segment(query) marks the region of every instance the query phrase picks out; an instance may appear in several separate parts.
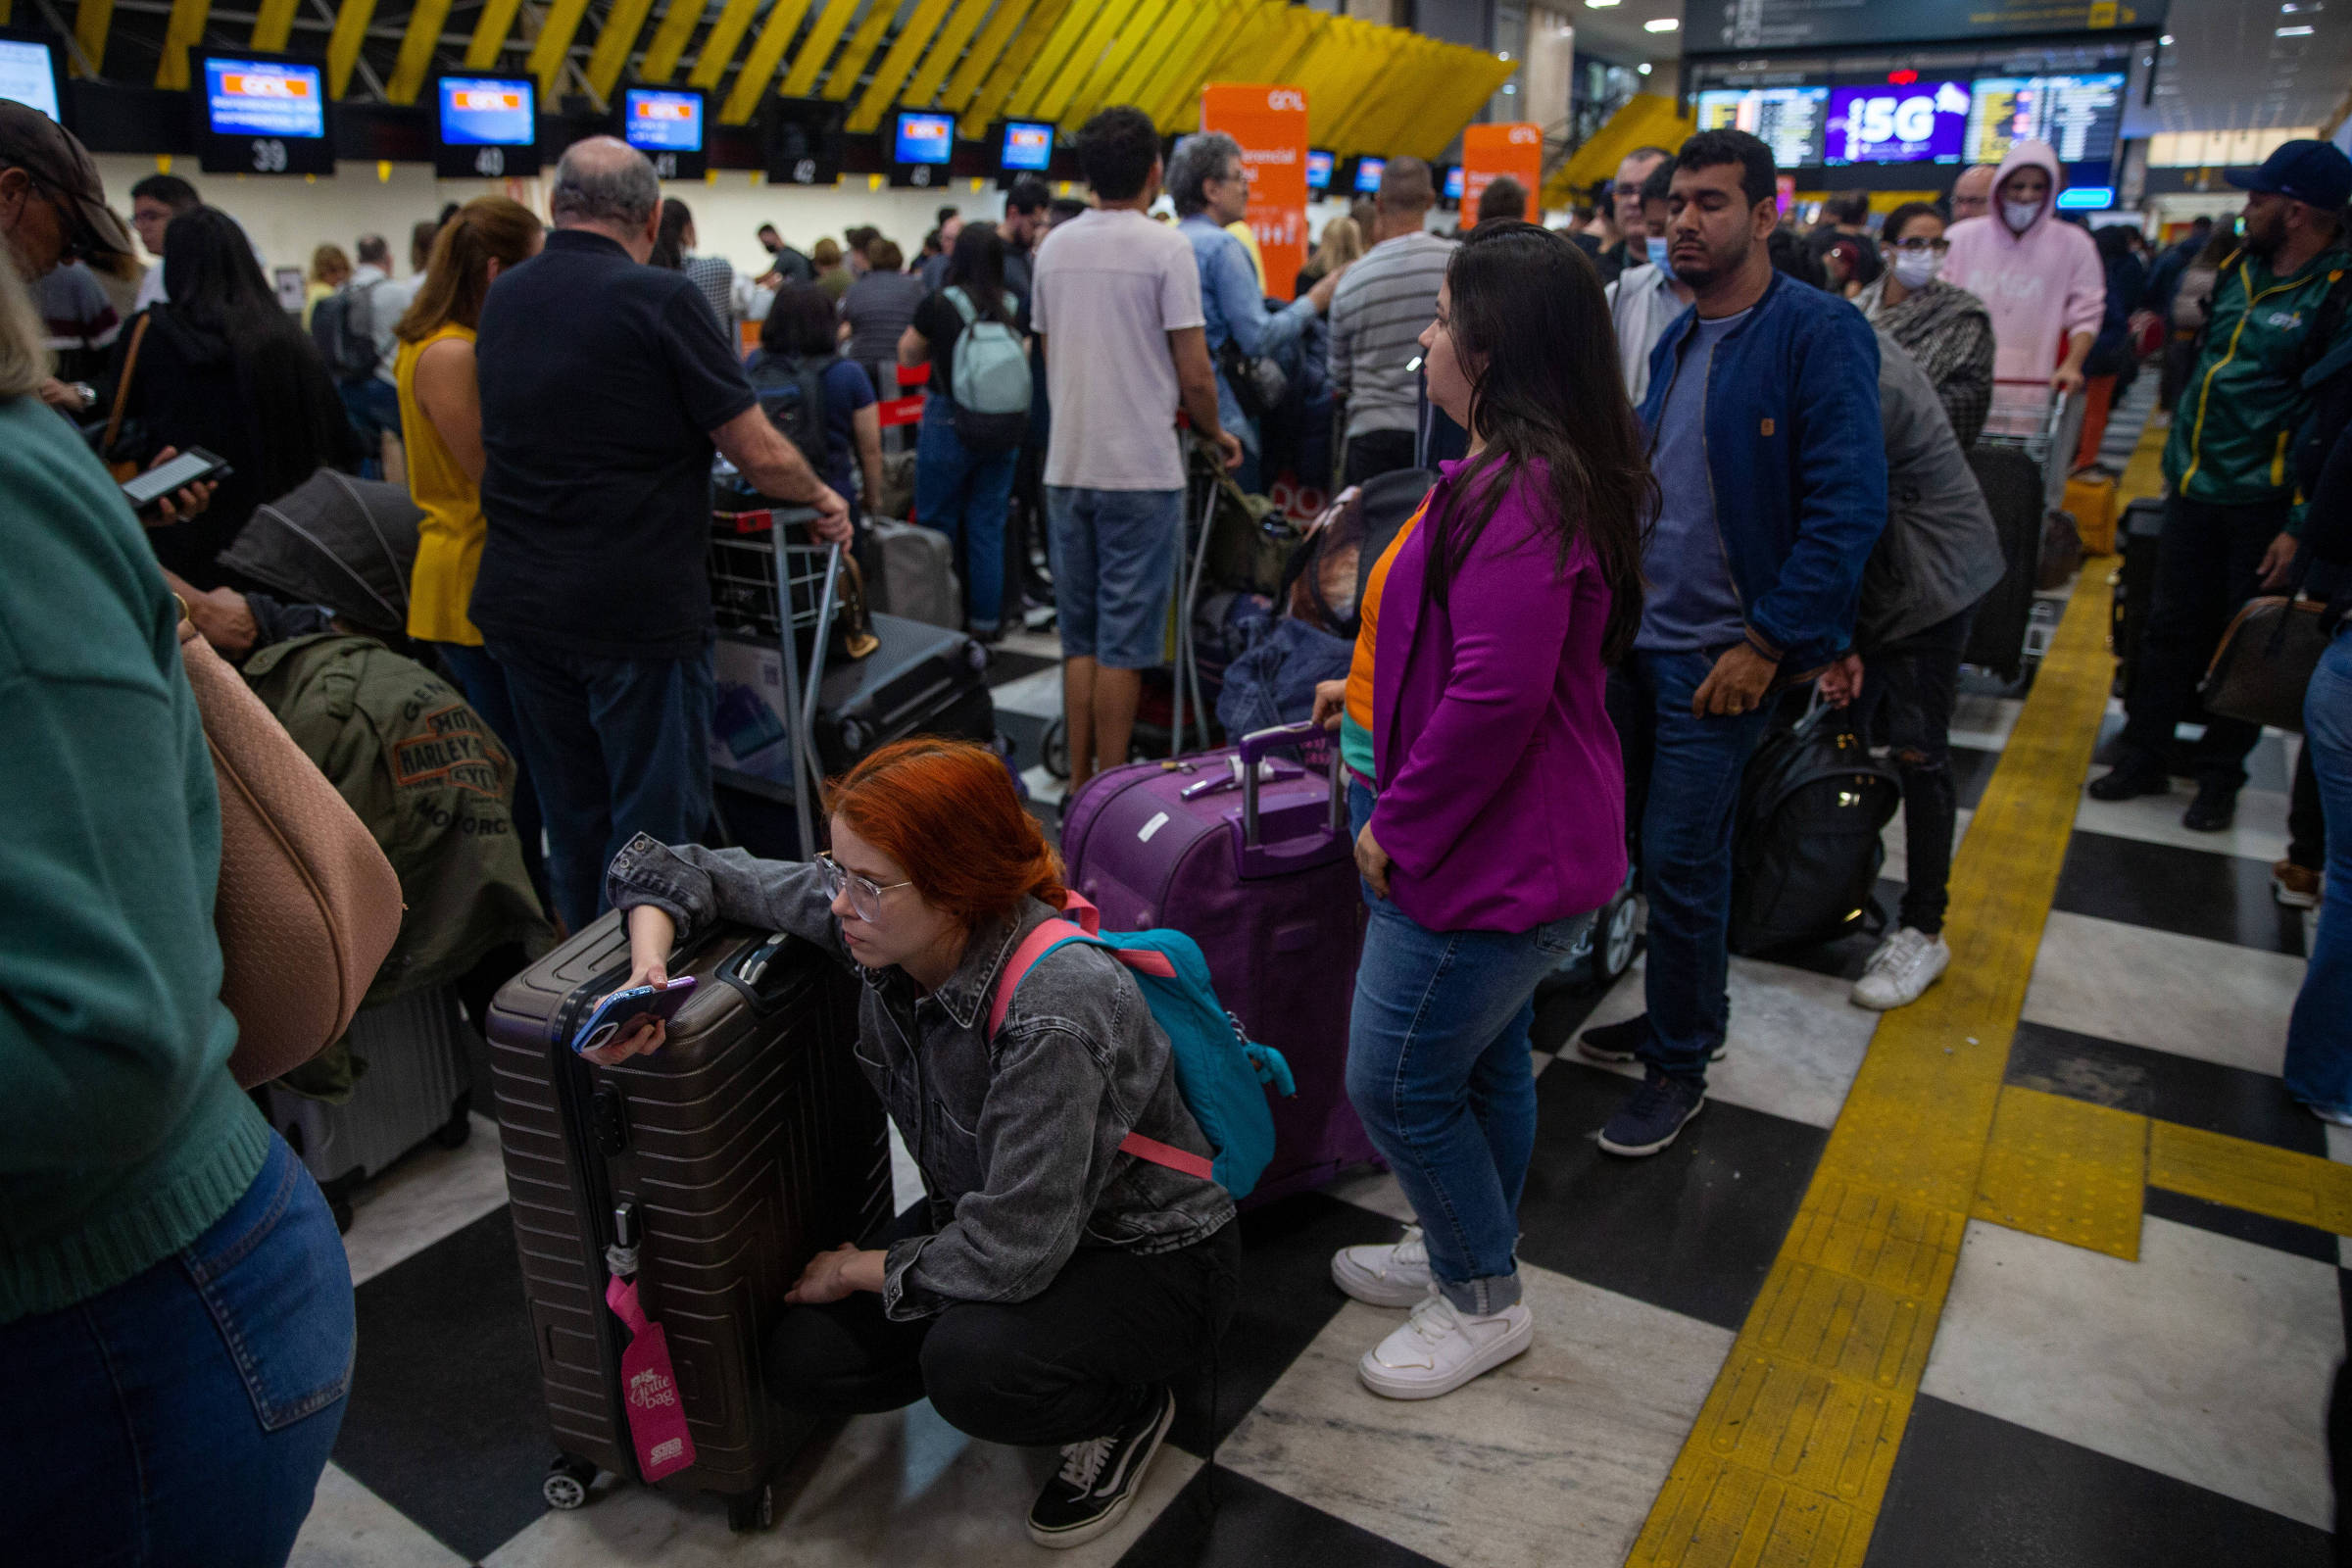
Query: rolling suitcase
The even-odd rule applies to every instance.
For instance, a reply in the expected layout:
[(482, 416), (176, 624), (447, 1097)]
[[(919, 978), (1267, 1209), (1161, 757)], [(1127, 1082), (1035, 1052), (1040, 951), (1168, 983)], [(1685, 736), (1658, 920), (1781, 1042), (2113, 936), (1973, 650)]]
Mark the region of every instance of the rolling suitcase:
[(1322, 773), (1280, 762), (1274, 781), (1239, 783), (1235, 759), (1253, 764), (1269, 751), (1324, 736), (1302, 723), (1253, 734), (1233, 748), (1109, 769), (1091, 780), (1064, 807), (1061, 842), (1072, 887), (1096, 905), (1106, 930), (1175, 927), (1199, 941), (1220, 999), (1253, 1039), (1281, 1051), (1295, 1072), (1298, 1094), (1272, 1102), (1277, 1150), (1250, 1198), (1252, 1203), (1325, 1183), (1345, 1167), (1377, 1157), (1346, 1096), (1345, 1070), (1354, 976), (1366, 916), (1340, 794)]
[(845, 968), (798, 940), (720, 926), (672, 956), (669, 973), (698, 980), (660, 1053), (606, 1069), (574, 1056), (569, 1041), (598, 999), (627, 977), (629, 949), (619, 914), (606, 915), (500, 989), (488, 1028), (514, 1225), (558, 1455), (543, 1489), (551, 1506), (579, 1507), (598, 1469), (642, 1481), (619, 1375), (629, 1334), (605, 1300), (609, 1280), (634, 1274), (643, 1310), (665, 1331), (694, 1461), (666, 1483), (727, 1495), (734, 1529), (768, 1523), (770, 1475), (815, 1423), (769, 1400), (760, 1381), (761, 1346), (801, 1269), (814, 1252), (868, 1233), (890, 1210), (892, 1189), (884, 1111), (852, 1058), (859, 982)]
[(2119, 661), (2113, 694), (2129, 699), (2135, 662), (2151, 605), (2166, 511), (2163, 499), (2150, 498), (2132, 502), (2125, 511), (2119, 531), (2122, 556), (2111, 613), (2111, 650)]
[(2116, 479), (2103, 473), (2089, 473), (2071, 477), (2066, 484), (2063, 508), (2076, 521), (2083, 555), (2110, 555), (2115, 553), (2117, 536)]
[(1996, 524), (2004, 556), (2004, 574), (1999, 582), (1978, 604), (1963, 662), (1991, 671), (2005, 681), (2016, 682), (2023, 672), (2027, 631), (2032, 618), (2044, 519), (2044, 479), (2039, 464), (2018, 448), (1979, 444), (1966, 454)]
[(869, 585), (874, 611), (951, 630), (964, 626), (961, 587), (953, 564), (954, 545), (947, 535), (933, 529), (878, 516), (871, 519), (872, 553), (876, 562), (875, 580)]

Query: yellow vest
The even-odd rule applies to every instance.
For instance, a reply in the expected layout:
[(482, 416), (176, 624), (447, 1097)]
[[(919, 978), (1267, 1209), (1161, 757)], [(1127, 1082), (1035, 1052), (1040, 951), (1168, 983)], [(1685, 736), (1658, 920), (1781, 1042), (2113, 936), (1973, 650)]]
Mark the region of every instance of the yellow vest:
[(465, 472), (416, 398), (416, 367), (425, 349), (451, 338), (472, 343), (474, 330), (449, 323), (421, 341), (401, 343), (395, 368), (409, 483), (413, 500), (423, 512), (412, 580), (408, 631), (412, 638), (479, 647), (484, 639), (468, 618), (467, 609), (479, 565), (486, 526), (477, 484)]

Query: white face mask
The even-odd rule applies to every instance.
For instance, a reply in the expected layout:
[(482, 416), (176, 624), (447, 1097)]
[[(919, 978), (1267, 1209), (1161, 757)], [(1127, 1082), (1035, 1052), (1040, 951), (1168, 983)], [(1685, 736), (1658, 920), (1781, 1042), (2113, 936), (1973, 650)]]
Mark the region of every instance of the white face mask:
[(1907, 290), (1920, 290), (1936, 277), (1943, 261), (1942, 255), (1933, 251), (1898, 250), (1894, 257), (1891, 270), (1896, 280)]
[(2039, 202), (2022, 203), (2003, 200), (2000, 205), (2004, 220), (2013, 233), (2023, 233), (2040, 214), (2043, 204)]

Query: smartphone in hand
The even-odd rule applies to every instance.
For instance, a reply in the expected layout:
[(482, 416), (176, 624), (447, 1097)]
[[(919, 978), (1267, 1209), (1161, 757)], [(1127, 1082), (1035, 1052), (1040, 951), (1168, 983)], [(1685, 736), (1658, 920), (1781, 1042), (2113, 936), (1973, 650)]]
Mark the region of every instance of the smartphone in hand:
[(641, 1021), (649, 1017), (667, 1022), (681, 1009), (696, 988), (694, 976), (681, 976), (662, 986), (648, 985), (616, 991), (604, 999), (577, 1032), (571, 1046), (575, 1054), (609, 1045), (635, 1032)]
[(220, 480), (235, 471), (226, 461), (199, 447), (191, 447), (167, 461), (122, 482), (121, 488), (125, 499), (135, 513), (149, 510), (175, 491), (194, 483)]

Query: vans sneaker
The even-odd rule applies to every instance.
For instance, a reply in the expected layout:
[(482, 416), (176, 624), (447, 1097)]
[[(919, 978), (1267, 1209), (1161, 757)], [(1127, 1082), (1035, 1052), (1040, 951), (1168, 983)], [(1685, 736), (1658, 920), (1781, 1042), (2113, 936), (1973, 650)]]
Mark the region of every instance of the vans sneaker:
[(1114, 1434), (1064, 1446), (1062, 1466), (1041, 1492), (1028, 1516), (1028, 1532), (1038, 1545), (1055, 1549), (1073, 1547), (1108, 1532), (1119, 1523), (1141, 1490), (1146, 1473), (1172, 1422), (1176, 1405), (1172, 1392), (1163, 1386), (1147, 1404), (1145, 1411)]
[(1849, 1000), (1861, 1006), (1883, 1011), (1914, 1003), (1947, 969), (1952, 954), (1943, 939), (1906, 926), (1886, 937), (1869, 958), (1864, 974), (1853, 985)]
[(1350, 1298), (1377, 1306), (1411, 1306), (1429, 1295), (1433, 1282), (1423, 1231), (1417, 1226), (1409, 1226), (1401, 1240), (1390, 1245), (1347, 1247), (1334, 1253), (1330, 1267), (1334, 1283)]
[(1532, 1345), (1533, 1321), (1528, 1308), (1518, 1302), (1497, 1313), (1482, 1315), (1460, 1312), (1442, 1293), (1434, 1292), (1424, 1298), (1404, 1323), (1359, 1359), (1359, 1379), (1374, 1393), (1398, 1400), (1441, 1396), (1525, 1351)]
[[(1579, 1054), (1592, 1060), (1614, 1063), (1630, 1062), (1638, 1059), (1638, 1053), (1648, 1032), (1648, 1015), (1644, 1012), (1616, 1023), (1592, 1027), (1584, 1032), (1578, 1042)], [(1728, 1042), (1716, 1046), (1709, 1058), (1718, 1061), (1724, 1059), (1728, 1050)]]
[(1703, 1107), (1703, 1088), (1667, 1075), (1651, 1067), (1642, 1085), (1620, 1106), (1598, 1134), (1598, 1145), (1604, 1152), (1625, 1156), (1642, 1156), (1659, 1152), (1673, 1142), (1684, 1125)]

